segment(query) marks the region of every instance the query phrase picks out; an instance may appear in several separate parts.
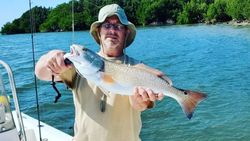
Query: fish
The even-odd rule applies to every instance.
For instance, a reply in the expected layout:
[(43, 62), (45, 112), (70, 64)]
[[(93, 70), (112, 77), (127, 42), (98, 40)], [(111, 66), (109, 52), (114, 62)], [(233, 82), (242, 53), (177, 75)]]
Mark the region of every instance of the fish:
[(73, 44), (70, 48), (70, 53), (65, 53), (64, 57), (67, 64), (72, 63), (75, 68), (77, 73), (82, 77), (83, 77), (97, 85), (99, 87), (114, 94), (127, 95), (132, 95), (135, 87), (138, 86), (145, 88), (150, 88), (153, 92), (157, 93), (162, 92), (166, 96), (170, 97), (174, 99), (178, 102), (182, 109), (188, 119), (192, 118), (194, 111), (197, 105), (202, 101), (208, 97), (205, 93), (190, 90), (186, 90), (175, 87), (172, 83), (168, 78), (160, 77), (141, 68), (131, 65), (123, 64), (112, 62), (100, 56), (96, 53), (89, 49), (80, 45)]

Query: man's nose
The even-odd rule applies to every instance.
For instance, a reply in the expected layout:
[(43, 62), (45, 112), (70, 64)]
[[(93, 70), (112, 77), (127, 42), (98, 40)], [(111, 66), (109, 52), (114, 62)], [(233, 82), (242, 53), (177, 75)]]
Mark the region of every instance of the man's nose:
[(108, 31), (113, 34), (114, 33), (116, 32), (115, 28), (112, 26)]

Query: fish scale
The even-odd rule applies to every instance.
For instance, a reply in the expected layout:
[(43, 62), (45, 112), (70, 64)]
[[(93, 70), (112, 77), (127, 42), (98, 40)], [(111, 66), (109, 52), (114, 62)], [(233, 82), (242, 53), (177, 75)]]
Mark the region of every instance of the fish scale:
[[(119, 83), (119, 80), (123, 82), (125, 84), (130, 84), (136, 86), (141, 86), (147, 88), (149, 88), (153, 86), (157, 91), (158, 93), (160, 90), (164, 90), (166, 89), (166, 85), (168, 85), (166, 82), (155, 75), (144, 70), (139, 68), (137, 68), (134, 66), (130, 66), (123, 64), (118, 64), (106, 61), (104, 62), (105, 66), (105, 70), (104, 72), (109, 75), (113, 75), (112, 76), (113, 79), (118, 81)], [(130, 77), (127, 77), (128, 76)], [(146, 82), (148, 83), (145, 83)]]

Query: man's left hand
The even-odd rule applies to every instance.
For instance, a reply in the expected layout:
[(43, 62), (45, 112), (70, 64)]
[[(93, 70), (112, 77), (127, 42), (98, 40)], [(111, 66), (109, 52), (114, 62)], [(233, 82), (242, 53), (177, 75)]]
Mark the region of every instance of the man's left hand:
[[(139, 111), (143, 111), (154, 106), (154, 102), (157, 100), (162, 100), (164, 97), (163, 93), (154, 93), (151, 89), (140, 87), (139, 86), (134, 88), (133, 94), (134, 95), (130, 96), (130, 103), (134, 109), (135, 109)], [(134, 67), (137, 67), (143, 69), (158, 76), (159, 77), (161, 77), (165, 74), (160, 71), (153, 68), (151, 68), (143, 64), (139, 64)]]
[(143, 111), (149, 108), (152, 108), (154, 106), (154, 102), (157, 100), (162, 100), (164, 97), (163, 93), (154, 93), (151, 89), (147, 89), (140, 87), (135, 87), (134, 91), (132, 96), (130, 96), (130, 102), (133, 108), (139, 111)]

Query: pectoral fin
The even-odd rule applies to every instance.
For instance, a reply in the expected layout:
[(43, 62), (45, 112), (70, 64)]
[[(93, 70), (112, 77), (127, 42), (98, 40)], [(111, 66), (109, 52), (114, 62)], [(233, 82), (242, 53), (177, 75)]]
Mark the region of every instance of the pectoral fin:
[(110, 84), (114, 84), (115, 82), (115, 80), (111, 77), (113, 76), (103, 73), (101, 75), (101, 80), (102, 78), (103, 82)]

